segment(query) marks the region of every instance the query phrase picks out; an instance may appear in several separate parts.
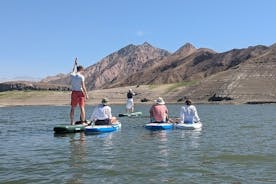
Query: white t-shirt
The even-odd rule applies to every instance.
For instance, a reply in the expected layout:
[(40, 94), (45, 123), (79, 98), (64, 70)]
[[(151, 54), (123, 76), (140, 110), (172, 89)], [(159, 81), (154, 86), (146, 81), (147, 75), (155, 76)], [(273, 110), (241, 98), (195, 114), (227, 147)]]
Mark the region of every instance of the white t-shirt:
[(94, 110), (91, 116), (91, 120), (93, 121), (94, 120), (101, 120), (110, 119), (112, 118), (111, 109), (109, 106), (105, 105), (105, 106), (102, 104), (101, 104), (97, 106)]
[(74, 71), (73, 74), (72, 72), (70, 76), (71, 82), (71, 87), (72, 89), (70, 90), (75, 91), (82, 91), (82, 81), (83, 83), (85, 79), (83, 75), (78, 72), (75, 73)]
[(186, 105), (182, 107), (180, 111), (180, 119), (181, 123), (192, 123), (200, 121), (200, 119), (198, 115), (196, 107), (194, 105), (190, 105), (188, 106)]

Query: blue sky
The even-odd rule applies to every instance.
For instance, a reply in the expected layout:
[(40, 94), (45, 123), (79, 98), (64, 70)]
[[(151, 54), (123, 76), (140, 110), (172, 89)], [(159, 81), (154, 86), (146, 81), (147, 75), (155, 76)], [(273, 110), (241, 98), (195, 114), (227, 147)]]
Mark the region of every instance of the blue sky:
[(253, 45), (270, 45), (276, 42), (276, 1), (272, 0), (138, 0), (30, 0), (0, 0), (0, 59), (1, 65), (0, 80), (26, 76), (40, 78), (61, 73), (67, 73), (71, 71), (74, 57), (79, 57), (79, 63), (87, 67), (97, 62), (107, 55), (129, 44), (141, 44), (146, 41), (156, 47), (174, 52), (188, 41), (197, 47), (209, 48), (221, 52), (236, 48), (243, 48)]

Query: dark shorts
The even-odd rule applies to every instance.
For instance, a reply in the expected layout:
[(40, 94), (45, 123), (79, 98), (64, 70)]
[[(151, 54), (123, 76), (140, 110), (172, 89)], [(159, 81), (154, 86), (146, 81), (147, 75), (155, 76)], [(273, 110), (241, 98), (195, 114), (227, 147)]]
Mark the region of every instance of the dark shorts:
[(164, 121), (159, 121), (159, 122), (156, 121), (151, 123), (168, 123)]
[(111, 124), (110, 120), (108, 119), (104, 119), (106, 120), (96, 120), (95, 125), (107, 125)]

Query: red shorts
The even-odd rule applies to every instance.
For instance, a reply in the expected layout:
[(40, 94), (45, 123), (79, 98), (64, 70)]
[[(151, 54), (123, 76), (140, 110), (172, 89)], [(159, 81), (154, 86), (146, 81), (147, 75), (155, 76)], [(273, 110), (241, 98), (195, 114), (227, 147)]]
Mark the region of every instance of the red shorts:
[(85, 97), (82, 91), (72, 91), (71, 96), (71, 106), (75, 107), (75, 106), (79, 105), (80, 107), (84, 107), (85, 103)]

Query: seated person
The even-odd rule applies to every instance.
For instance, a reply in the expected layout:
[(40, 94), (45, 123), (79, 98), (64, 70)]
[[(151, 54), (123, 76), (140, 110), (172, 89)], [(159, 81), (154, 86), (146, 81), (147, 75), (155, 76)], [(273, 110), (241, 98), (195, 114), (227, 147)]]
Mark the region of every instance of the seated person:
[(150, 111), (150, 115), (151, 123), (164, 123), (168, 122), (168, 110), (163, 99), (164, 98), (159, 97), (156, 101), (155, 99), (155, 104), (151, 107)]
[(200, 119), (198, 115), (196, 107), (193, 104), (192, 106), (192, 101), (189, 99), (188, 98), (185, 102), (185, 105), (181, 108), (180, 113), (180, 123), (185, 123), (189, 124), (196, 123), (200, 121)]
[(94, 124), (97, 125), (109, 125), (117, 122), (116, 117), (112, 117), (111, 111), (111, 107), (107, 105), (109, 101), (107, 98), (103, 98), (105, 99), (102, 99), (101, 104), (98, 105), (94, 110), (91, 116), (91, 121), (94, 121)]

